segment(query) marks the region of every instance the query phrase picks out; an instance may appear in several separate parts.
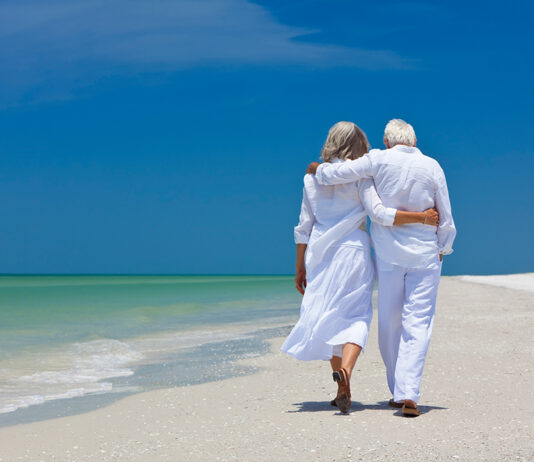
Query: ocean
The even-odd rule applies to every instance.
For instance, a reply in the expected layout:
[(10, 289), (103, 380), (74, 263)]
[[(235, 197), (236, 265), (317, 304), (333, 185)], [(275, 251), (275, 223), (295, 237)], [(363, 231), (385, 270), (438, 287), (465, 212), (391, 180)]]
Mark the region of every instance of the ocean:
[(252, 372), (235, 363), (240, 359), (262, 354), (268, 350), (267, 338), (286, 335), (297, 318), (301, 296), (295, 291), (292, 276), (1, 276), (0, 281), (0, 418), (23, 413), (31, 408), (33, 413), (48, 403), (55, 403), (54, 412), (58, 412), (58, 404), (72, 398), (126, 394), (162, 387), (180, 386)]

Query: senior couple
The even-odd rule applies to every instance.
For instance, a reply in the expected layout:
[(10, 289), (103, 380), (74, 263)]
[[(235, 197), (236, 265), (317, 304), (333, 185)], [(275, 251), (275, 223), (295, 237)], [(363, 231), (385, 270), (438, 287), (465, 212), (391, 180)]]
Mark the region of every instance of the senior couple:
[[(297, 245), (296, 286), (303, 295), (300, 317), (281, 349), (299, 360), (329, 360), (338, 386), (337, 397), (330, 403), (344, 413), (349, 412), (351, 404), (350, 380), (357, 358), (366, 345), (372, 314), (372, 294), (376, 272), (378, 283), (378, 323), (380, 352), (386, 367), (388, 385), (392, 395), (388, 405), (401, 409), (404, 416), (420, 416), (417, 405), (423, 369), (432, 330), (443, 255), (450, 254), (456, 233), (444, 173), (437, 161), (424, 155), (416, 146), (414, 127), (399, 118), (387, 123), (384, 135), (385, 150), (370, 150), (365, 133), (351, 122), (338, 122), (330, 130), (322, 151), (323, 164), (311, 163), (305, 177), (299, 225), (295, 227), (295, 240)], [(366, 230), (367, 215), (371, 221), (371, 239)], [(376, 266), (371, 259), (371, 240), (375, 253)]]

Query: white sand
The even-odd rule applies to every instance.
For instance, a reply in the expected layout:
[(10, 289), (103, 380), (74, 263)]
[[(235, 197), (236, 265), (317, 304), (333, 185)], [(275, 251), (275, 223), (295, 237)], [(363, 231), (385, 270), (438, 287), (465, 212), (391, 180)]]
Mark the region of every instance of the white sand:
[(314, 461), (380, 460), (397, 461), (534, 461), (534, 400), (532, 395), (534, 363), (534, 293), (460, 281), (456, 278), (442, 278), (436, 323), (425, 372), (420, 406), (424, 414), (416, 419), (403, 418), (384, 403), (389, 397), (384, 370), (377, 347), (375, 321), (367, 353), (358, 362), (353, 379), (353, 407), (350, 415), (341, 415), (327, 404), (335, 389), (327, 362), (300, 363), (278, 352), (282, 339), (274, 339), (272, 354), (245, 361), (259, 368), (257, 374), (189, 387), (160, 390), (134, 395), (101, 409), (80, 415), (0, 429), (0, 459), (4, 461)]
[(468, 275), (464, 276), (459, 276), (458, 278), (464, 281), (482, 284), (486, 284), (495, 286), (508, 288), (518, 290), (534, 291), (534, 273), (526, 273), (522, 274), (499, 275), (483, 276), (472, 276)]

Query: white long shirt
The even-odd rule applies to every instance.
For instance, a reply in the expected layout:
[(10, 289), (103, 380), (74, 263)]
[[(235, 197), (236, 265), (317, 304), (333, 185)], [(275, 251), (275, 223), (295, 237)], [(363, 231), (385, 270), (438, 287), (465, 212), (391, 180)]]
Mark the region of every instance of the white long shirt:
[[(336, 245), (361, 245), (362, 230), (365, 231), (366, 215), (370, 216), (372, 220), (381, 223), (384, 227), (392, 226), (395, 218), (396, 209), (385, 207), (379, 197), (372, 181), (351, 182), (334, 186), (323, 186), (319, 184), (315, 176), (309, 174), (304, 177), (303, 195), (299, 223), (294, 229), (295, 243), (300, 244), (309, 244), (306, 255), (307, 266), (315, 263), (319, 263), (327, 248)], [(344, 162), (334, 158), (333, 165), (340, 165)]]
[(385, 207), (408, 211), (420, 212), (433, 207), (437, 209), (440, 217), (438, 227), (416, 223), (392, 227), (383, 225), (372, 218), (371, 233), (374, 248), (377, 255), (383, 261), (408, 268), (419, 268), (426, 267), (436, 262), (438, 254), (449, 254), (453, 251), (452, 246), (456, 233), (444, 172), (436, 160), (424, 155), (417, 148), (401, 145), (385, 150), (374, 150), (359, 159), (336, 164), (323, 164), (318, 167), (316, 174), (318, 183), (325, 185), (336, 185), (348, 183), (364, 178), (373, 178), (376, 190)]

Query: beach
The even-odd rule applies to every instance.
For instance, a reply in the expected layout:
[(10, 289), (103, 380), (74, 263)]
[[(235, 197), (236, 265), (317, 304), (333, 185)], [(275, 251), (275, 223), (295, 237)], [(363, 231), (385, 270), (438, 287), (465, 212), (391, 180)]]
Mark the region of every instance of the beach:
[[(440, 286), (434, 332), (424, 372), (420, 408), (423, 414), (417, 418), (402, 418), (399, 411), (386, 406), (390, 396), (385, 379), (385, 371), (378, 351), (376, 318), (373, 320), (368, 348), (358, 361), (352, 380), (353, 406), (350, 414), (342, 415), (329, 405), (335, 391), (328, 362), (299, 362), (278, 351), (284, 337), (264, 338), (271, 351), (239, 360), (236, 366), (245, 371), (242, 375), (186, 386), (156, 389), (129, 395), (88, 411), (57, 418), (0, 427), (0, 461), (157, 461), (198, 461), (397, 460), (401, 461), (458, 460), (475, 461), (534, 460), (534, 402), (531, 398), (534, 374), (534, 274), (522, 277), (522, 288), (505, 288), (507, 275), (500, 277), (499, 285), (478, 279), (465, 280), (461, 277), (443, 277)], [(197, 362), (198, 375), (205, 375), (201, 362)]]

